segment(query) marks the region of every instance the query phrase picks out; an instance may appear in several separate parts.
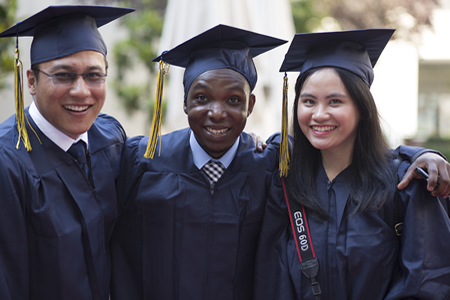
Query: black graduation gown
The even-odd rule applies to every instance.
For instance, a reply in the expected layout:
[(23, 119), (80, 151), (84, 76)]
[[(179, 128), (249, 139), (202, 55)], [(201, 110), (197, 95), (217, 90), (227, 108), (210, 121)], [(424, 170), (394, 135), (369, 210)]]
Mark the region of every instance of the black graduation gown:
[(94, 123), (89, 131), (91, 165), (95, 187), (92, 187), (74, 159), (48, 139), (36, 126), (27, 112), (28, 119), (39, 137), (41, 145), (33, 132), (27, 125), (33, 151), (27, 152), (22, 143), (19, 150), (15, 149), (17, 138), (17, 130), (14, 116), (0, 125), (0, 299), (5, 300), (44, 299), (73, 300), (100, 299), (105, 300), (109, 299), (110, 264), (107, 247), (117, 215), (115, 180), (120, 172), (120, 157), (126, 137), (123, 129), (119, 123), (111, 117), (101, 114)]
[[(348, 200), (348, 168), (341, 173), (330, 183), (321, 165), (317, 178), (317, 189), (325, 207), (330, 213), (330, 220), (325, 222), (317, 222), (308, 217), (313, 247), (319, 261), (319, 270), (318, 279), (322, 292), (321, 299), (445, 299), (450, 299), (450, 224), (447, 214), (441, 203), (426, 190), (426, 183), (421, 180), (413, 180), (408, 187), (400, 192), (401, 206), (405, 213), (403, 232), (400, 241), (394, 230), (396, 206), (393, 201), (388, 202), (379, 210), (358, 214), (350, 219), (347, 212), (354, 208)], [(280, 196), (282, 189), (278, 178), (274, 176), (275, 183), (270, 193), (265, 212), (258, 249), (255, 276), (255, 299), (315, 299), (312, 293), (311, 282), (301, 271), (300, 264), (288, 218), (285, 200)], [(401, 179), (410, 163), (404, 160), (398, 170)]]
[(277, 150), (272, 144), (262, 153), (257, 153), (252, 139), (245, 133), (241, 134), (236, 156), (215, 186), (211, 188), (205, 174), (194, 165), (189, 140), (189, 128), (162, 136), (161, 156), (156, 153), (153, 160), (143, 158), (149, 137), (128, 140), (124, 151), (122, 165), (124, 169), (123, 177), (118, 186), (119, 202), (125, 201), (123, 208), (113, 235), (111, 246), (113, 269), (111, 289), (112, 299), (128, 300), (139, 299), (191, 299), (195, 300), (206, 299), (252, 299), (254, 261), (266, 196), (271, 182), (271, 175), (276, 167)]

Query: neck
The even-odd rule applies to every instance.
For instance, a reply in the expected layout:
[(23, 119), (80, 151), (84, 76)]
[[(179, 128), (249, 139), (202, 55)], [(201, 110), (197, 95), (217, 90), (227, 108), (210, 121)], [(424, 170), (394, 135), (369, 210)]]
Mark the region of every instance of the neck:
[(352, 161), (352, 151), (335, 152), (329, 151), (322, 151), (322, 163), (328, 178), (331, 181), (340, 173), (350, 165)]

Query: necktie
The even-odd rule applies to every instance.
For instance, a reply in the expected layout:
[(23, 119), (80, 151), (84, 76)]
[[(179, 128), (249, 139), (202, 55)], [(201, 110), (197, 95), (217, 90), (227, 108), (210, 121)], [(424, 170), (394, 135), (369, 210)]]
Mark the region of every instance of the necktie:
[(203, 166), (203, 168), (209, 179), (211, 184), (217, 182), (223, 173), (225, 169), (225, 168), (221, 162), (218, 162), (211, 160)]
[(86, 147), (85, 143), (81, 140), (71, 146), (67, 152), (73, 156), (77, 161), (77, 162), (81, 169), (85, 172), (86, 176), (88, 176), (88, 169), (86, 157)]

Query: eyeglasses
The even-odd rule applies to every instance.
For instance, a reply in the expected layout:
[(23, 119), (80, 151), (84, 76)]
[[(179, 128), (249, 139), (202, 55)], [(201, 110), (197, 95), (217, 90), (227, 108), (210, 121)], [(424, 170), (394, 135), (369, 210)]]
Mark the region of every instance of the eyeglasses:
[(55, 85), (65, 85), (67, 86), (72, 84), (78, 76), (81, 76), (88, 86), (95, 87), (100, 85), (104, 83), (106, 79), (107, 75), (106, 73), (96, 72), (91, 72), (79, 74), (72, 72), (59, 72), (51, 75), (37, 68), (32, 69), (42, 73), (51, 78)]

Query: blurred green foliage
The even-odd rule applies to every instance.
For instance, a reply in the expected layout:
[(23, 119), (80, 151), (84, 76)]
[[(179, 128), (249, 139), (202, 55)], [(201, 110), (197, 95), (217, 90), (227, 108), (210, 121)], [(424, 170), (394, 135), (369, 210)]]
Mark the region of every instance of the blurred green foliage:
[(441, 6), (441, 0), (380, 0), (376, 1), (370, 0), (290, 0), (295, 27), (297, 32), (309, 32), (317, 30), (323, 24), (322, 21), (326, 18), (336, 23), (339, 28), (329, 28), (330, 25), (320, 28), (324, 30), (347, 30), (373, 28), (394, 28), (397, 30), (393, 37), (411, 41), (414, 43), (420, 43), (423, 30), (432, 26), (433, 16), (433, 11)]
[(319, 8), (319, 7), (314, 0), (291, 0), (291, 7), (295, 28), (297, 33), (309, 32), (313, 31), (319, 27), (322, 19), (327, 16), (327, 11)]
[[(115, 45), (113, 50), (115, 62), (118, 75), (114, 80), (112, 85), (120, 99), (126, 112), (131, 116), (135, 111), (144, 110), (148, 112), (149, 120), (152, 120), (155, 94), (153, 88), (156, 84), (156, 78), (155, 73), (157, 64), (151, 61), (157, 56), (157, 44), (162, 32), (165, 9), (168, 0), (130, 0), (128, 1), (121, 1), (120, 5), (126, 7), (132, 7), (137, 9), (130, 16), (121, 20), (123, 25), (127, 28), (129, 34), (127, 38), (121, 41)], [(144, 83), (139, 83), (141, 78), (136, 77), (144, 77)], [(163, 114), (165, 111), (165, 103), (163, 103)], [(144, 66), (144, 72), (140, 71), (142, 66)]]
[[(4, 80), (8, 73), (14, 70), (14, 50), (15, 38), (2, 38), (0, 41), (0, 89), (5, 88)], [(10, 27), (14, 24), (15, 15), (17, 8), (17, 0), (0, 0), (0, 32), (4, 31)]]
[(443, 155), (445, 155), (448, 160), (450, 159), (450, 141), (449, 139), (435, 138), (431, 138), (424, 142), (422, 146), (426, 148), (433, 149), (440, 151)]

